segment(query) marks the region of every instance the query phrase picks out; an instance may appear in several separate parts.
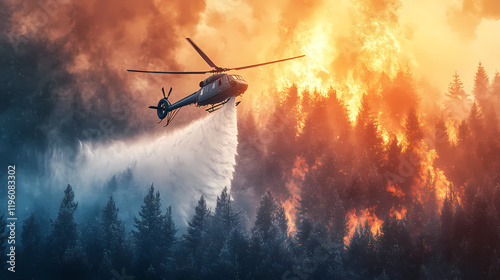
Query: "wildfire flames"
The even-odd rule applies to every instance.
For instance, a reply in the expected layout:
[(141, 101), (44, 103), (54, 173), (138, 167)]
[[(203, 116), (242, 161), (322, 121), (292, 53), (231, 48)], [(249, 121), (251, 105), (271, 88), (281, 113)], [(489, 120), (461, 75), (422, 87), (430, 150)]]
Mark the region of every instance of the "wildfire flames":
[(345, 244), (349, 244), (349, 242), (353, 236), (356, 228), (364, 226), (367, 221), (371, 229), (372, 233), (374, 236), (379, 234), (383, 221), (378, 218), (373, 212), (373, 209), (364, 209), (356, 213), (356, 211), (351, 211), (347, 214), (348, 220), (348, 234), (345, 236), (344, 241)]
[[(425, 88), (417, 83), (418, 76), (413, 73), (419, 66), (408, 44), (408, 39), (412, 37), (413, 31), (408, 25), (403, 25), (398, 18), (403, 4), (398, 1), (352, 1), (340, 9), (348, 13), (347, 17), (338, 14), (338, 9), (325, 6), (314, 11), (314, 15), (304, 21), (291, 23), (284, 17), (279, 29), (282, 41), (280, 52), (283, 56), (305, 54), (307, 59), (300, 59), (272, 68), (271, 90), (282, 94), (276, 97), (277, 102), (287, 102), (287, 92), (293, 84), (298, 91), (295, 119), (297, 123), (297, 138), (301, 135), (310, 110), (304, 108), (304, 100), (310, 103), (322, 102), (334, 92), (347, 108), (351, 125), (355, 128), (364, 95), (371, 103), (371, 115), (377, 119), (377, 132), (381, 137), (383, 145), (388, 145), (394, 136), (398, 141), (398, 145), (404, 150), (412, 150), (411, 154), (399, 157), (397, 164), (399, 172), (398, 176), (406, 180), (410, 178), (419, 178), (411, 183), (411, 189), (404, 190), (395, 180), (387, 180), (386, 192), (397, 200), (404, 201), (410, 196), (421, 201), (427, 201), (429, 191), (437, 198), (436, 207), (440, 209), (445, 198), (450, 191), (451, 183), (444, 171), (435, 165), (437, 158), (436, 145), (443, 143), (434, 137), (434, 112), (422, 107), (431, 104), (440, 109), (435, 96), (429, 96), (424, 92)], [(294, 162), (286, 184), (290, 196), (285, 196), (283, 202), (292, 233), (296, 231), (297, 208), (299, 207), (300, 191), (306, 174), (317, 167), (321, 162), (308, 165), (299, 155)], [(383, 217), (378, 217), (374, 208), (348, 209), (348, 234), (345, 239), (346, 245), (352, 237), (356, 228), (367, 222), (375, 235), (380, 229)], [(423, 128), (422, 142), (417, 143), (407, 143), (405, 132), (405, 116), (410, 108), (417, 109), (417, 117)], [(449, 138), (443, 141), (456, 146), (459, 121), (446, 119), (445, 124)], [(390, 209), (390, 216), (394, 215), (399, 219), (406, 217), (408, 211), (402, 204)], [(268, 112), (263, 112), (260, 104), (256, 104), (252, 112), (256, 118), (266, 119)], [(349, 23), (339, 27), (338, 22)]]
[[(430, 197), (436, 197), (435, 208), (439, 209), (447, 195), (454, 190), (458, 202), (467, 180), (451, 180), (450, 173), (460, 174), (453, 163), (442, 163), (437, 150), (443, 144), (466, 146), (462, 136), (468, 132), (460, 123), (466, 119), (473, 100), (464, 96), (461, 110), (445, 105), (447, 87), (454, 70), (472, 77), (473, 66), (480, 60), (498, 61), (497, 52), (499, 44), (490, 39), (500, 26), (499, 21), (483, 23), (482, 18), (495, 19), (494, 15), (475, 10), (469, 13), (466, 6), (460, 7), (453, 1), (345, 0), (319, 1), (227, 1), (223, 0), (193, 1), (188, 6), (185, 1), (151, 1), (147, 4), (111, 1), (104, 6), (94, 0), (57, 5), (48, 17), (37, 3), (18, 6), (10, 21), (8, 37), (16, 51), (29, 53), (34, 44), (58, 46), (64, 54), (52, 60), (63, 59), (57, 67), (79, 77), (74, 79), (75, 88), (82, 92), (83, 106), (95, 109), (89, 102), (97, 102), (103, 111), (109, 111), (109, 104), (101, 99), (104, 85), (115, 90), (106, 93), (109, 100), (134, 100), (132, 108), (127, 107), (127, 127), (141, 127), (152, 120), (141, 110), (151, 104), (151, 92), (158, 92), (161, 76), (128, 75), (124, 70), (128, 67), (173, 71), (202, 70), (207, 66), (182, 38), (191, 37), (217, 65), (231, 67), (305, 54), (307, 57), (242, 72), (251, 86), (238, 108), (241, 120), (250, 115), (258, 130), (269, 125), (275, 107), (293, 104), (283, 115), (289, 122), (282, 126), (295, 129), (290, 137), (300, 142), (301, 149), (311, 149), (317, 158), (309, 158), (304, 151), (291, 146), (279, 155), (288, 159), (272, 162), (281, 170), (273, 175), (284, 179), (285, 190), (280, 195), (293, 233), (296, 229), (297, 209), (307, 174), (323, 169), (324, 162), (319, 158), (329, 153), (317, 150), (325, 146), (332, 157), (337, 153), (350, 154), (352, 162), (337, 162), (332, 170), (338, 181), (321, 183), (331, 185), (340, 184), (346, 188), (345, 197), (356, 196), (356, 177), (365, 177), (374, 171), (363, 165), (371, 158), (377, 171), (386, 179), (381, 188), (392, 204), (383, 210), (345, 200), (350, 238), (357, 227), (367, 220), (374, 233), (380, 229), (381, 213), (405, 217), (410, 200), (428, 201)], [(392, 147), (400, 151), (389, 160), (389, 153), (379, 155), (360, 144), (363, 137), (355, 130), (366, 125), (358, 122), (364, 118), (372, 118), (372, 146)], [(182, 97), (182, 92), (192, 92), (200, 77), (172, 77), (177, 93), (173, 99)], [(409, 109), (415, 109), (415, 121), (421, 125), (418, 137), (406, 134)], [(435, 121), (443, 117), (447, 139), (436, 139)], [(347, 132), (343, 134), (340, 117), (334, 114), (344, 106), (347, 110)], [(475, 18), (467, 29), (460, 20), (464, 14)], [(392, 173), (385, 177), (387, 167), (379, 163), (392, 161)], [(324, 127), (316, 130), (314, 125), (319, 122), (329, 124), (328, 132)], [(464, 91), (471, 92), (472, 82), (464, 80)], [(72, 90), (64, 89), (58, 94), (62, 96), (70, 95)], [(266, 148), (259, 148), (264, 156), (272, 155)], [(414, 144), (405, 140), (412, 137), (420, 139)], [(187, 113), (183, 123), (193, 121)], [(297, 96), (289, 96), (293, 86)], [(281, 138), (275, 150), (284, 145)], [(314, 147), (315, 140), (322, 144)]]

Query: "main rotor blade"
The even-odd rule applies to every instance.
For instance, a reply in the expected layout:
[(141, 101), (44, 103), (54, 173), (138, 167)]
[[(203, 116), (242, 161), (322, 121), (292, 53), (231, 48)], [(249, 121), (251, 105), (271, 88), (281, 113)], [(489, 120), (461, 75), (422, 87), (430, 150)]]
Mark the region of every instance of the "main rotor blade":
[(126, 70), (130, 72), (148, 73), (165, 74), (205, 74), (209, 72), (210, 71), (200, 71), (182, 72), (172, 72), (158, 71), (154, 71), (136, 70)]
[(189, 38), (186, 38), (186, 39), (195, 49), (200, 55), (207, 63), (210, 66), (214, 68), (218, 68), (217, 67), (208, 57), (193, 41)]
[(256, 67), (271, 64), (285, 61), (299, 58), (304, 57), (306, 56), (304, 55), (300, 55), (295, 57), (278, 60), (274, 61), (268, 62), (252, 65), (244, 66), (240, 67), (230, 68), (227, 70), (239, 70)]

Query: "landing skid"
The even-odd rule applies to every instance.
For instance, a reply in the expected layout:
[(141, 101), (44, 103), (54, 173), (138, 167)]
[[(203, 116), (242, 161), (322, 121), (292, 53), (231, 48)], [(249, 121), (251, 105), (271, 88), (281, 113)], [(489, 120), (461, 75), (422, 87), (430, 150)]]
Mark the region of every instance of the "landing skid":
[[(213, 105), (209, 108), (205, 110), (210, 113), (211, 113), (216, 111), (220, 109), (225, 104), (231, 99), (229, 98), (224, 101)], [(240, 101), (239, 101), (235, 103), (235, 106), (237, 106), (242, 102)]]
[(220, 109), (223, 105), (227, 103), (230, 99), (229, 98), (224, 101), (216, 104), (214, 104), (209, 108), (205, 110), (210, 113), (211, 113), (216, 111)]

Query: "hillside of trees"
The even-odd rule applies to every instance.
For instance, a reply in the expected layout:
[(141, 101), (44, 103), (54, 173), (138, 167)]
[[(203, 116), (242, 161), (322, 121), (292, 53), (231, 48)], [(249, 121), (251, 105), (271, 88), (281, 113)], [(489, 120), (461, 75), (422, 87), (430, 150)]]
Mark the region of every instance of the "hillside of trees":
[[(491, 81), (480, 63), (474, 81), (474, 90), (470, 95), (465, 92), (459, 75), (455, 74), (450, 84), (443, 110), (439, 111), (423, 108), (410, 76), (402, 71), (394, 80), (382, 76), (379, 88), (363, 96), (354, 123), (349, 113), (348, 107), (333, 88), (323, 98), (312, 92), (299, 92), (296, 86), (291, 86), (266, 123), (258, 124), (251, 115), (240, 116), (238, 156), (231, 192), (222, 186), (214, 209), (209, 208), (203, 196), (199, 198), (185, 229), (174, 223), (172, 207), (162, 204), (160, 192), (150, 187), (134, 220), (131, 231), (127, 231), (112, 194), (107, 203), (86, 220), (75, 220), (75, 214), (81, 201), (76, 202), (73, 188), (69, 184), (64, 191), (57, 215), (48, 221), (34, 213), (24, 220), (18, 232), (22, 243), (18, 248), (16, 279), (131, 279), (124, 276), (133, 276), (137, 279), (454, 279), (500, 279), (500, 136), (498, 118), (500, 110), (500, 74), (496, 73)], [(246, 197), (250, 192), (261, 198), (257, 205), (252, 205)], [(0, 232), (1, 250), (5, 249), (5, 232)], [(6, 221), (5, 216), (0, 216), (0, 227)], [(352, 228), (354, 218), (362, 221)], [(287, 209), (285, 203), (292, 203), (293, 209)]]

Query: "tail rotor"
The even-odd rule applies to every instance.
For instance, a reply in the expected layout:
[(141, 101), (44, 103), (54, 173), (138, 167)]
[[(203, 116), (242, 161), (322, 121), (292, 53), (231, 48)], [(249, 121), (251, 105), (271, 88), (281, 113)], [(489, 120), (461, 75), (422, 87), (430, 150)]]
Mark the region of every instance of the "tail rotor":
[(179, 109), (170, 110), (172, 109), (170, 109), (171, 105), (172, 105), (168, 99), (172, 91), (172, 86), (166, 96), (165, 91), (163, 87), (162, 88), (163, 98), (159, 100), (158, 105), (156, 106), (149, 106), (150, 109), (154, 109), (157, 110), (157, 115), (160, 120), (159, 124), (160, 123), (164, 120), (163, 119), (167, 118), (167, 122), (166, 126), (171, 122), (176, 115)]

